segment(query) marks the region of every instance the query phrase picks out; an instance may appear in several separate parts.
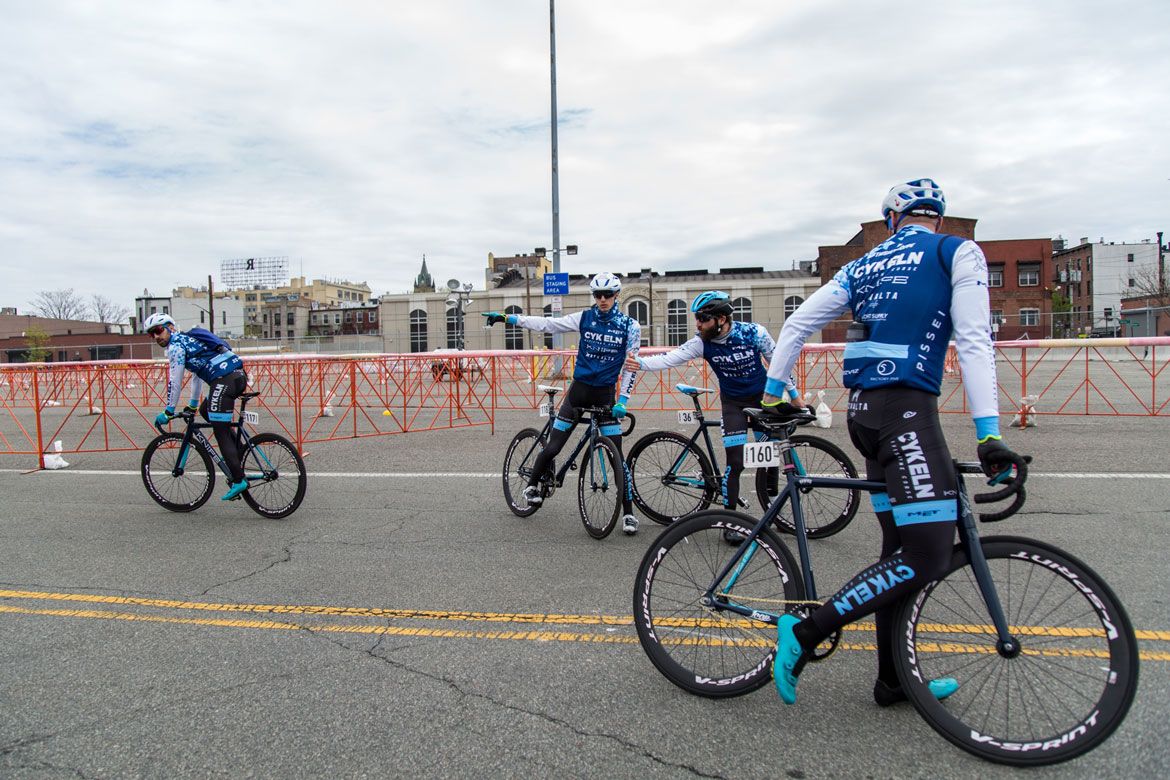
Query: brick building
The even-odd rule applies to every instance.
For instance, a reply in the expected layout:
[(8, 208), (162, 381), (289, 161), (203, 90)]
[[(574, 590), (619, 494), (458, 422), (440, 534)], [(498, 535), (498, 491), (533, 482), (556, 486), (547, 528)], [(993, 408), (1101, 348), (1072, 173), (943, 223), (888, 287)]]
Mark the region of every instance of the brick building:
[[(1053, 277), (1052, 238), (978, 241), (988, 261), (992, 324), (998, 340), (1011, 340), (1021, 338), (1041, 338), (1051, 335), (1051, 292), (1050, 281)], [(843, 245), (819, 246), (817, 266), (822, 283), (827, 283), (843, 265), (869, 251), (890, 236), (883, 220), (861, 223), (861, 230)], [(977, 219), (944, 216), (942, 232), (974, 240)], [(827, 342), (843, 342), (850, 317), (846, 315), (823, 329), (823, 339)]]

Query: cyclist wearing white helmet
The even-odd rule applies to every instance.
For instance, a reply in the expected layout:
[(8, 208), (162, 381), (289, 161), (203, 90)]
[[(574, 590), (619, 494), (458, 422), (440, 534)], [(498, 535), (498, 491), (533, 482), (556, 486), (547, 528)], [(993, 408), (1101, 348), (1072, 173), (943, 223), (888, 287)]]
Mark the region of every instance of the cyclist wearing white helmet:
[[(881, 206), (891, 237), (845, 267), (813, 294), (784, 323), (769, 369), (763, 407), (779, 417), (791, 414), (793, 408), (782, 401), (789, 376), (807, 337), (849, 310), (853, 316), (844, 351), (843, 384), (850, 390), (847, 420), (851, 440), (865, 458), (867, 479), (886, 483), (888, 492), (870, 495), (883, 537), (880, 561), (856, 575), (803, 621), (789, 614), (780, 618), (774, 680), (784, 702), (794, 703), (798, 675), (817, 644), (847, 624), (875, 614), (879, 669), (873, 697), (882, 707), (904, 699), (893, 662), (892, 606), (942, 573), (951, 558), (957, 515), (957, 483), (953, 463), (939, 423), (937, 404), (948, 342), (955, 337), (967, 401), (974, 419), (980, 461), (989, 476), (1005, 470), (1010, 452), (1000, 441), (994, 351), (990, 330), (987, 263), (975, 242), (939, 232), (947, 204), (941, 188), (930, 178), (893, 186)], [(958, 689), (952, 678), (931, 681), (934, 694), (941, 699)]]
[[(620, 312), (616, 301), (621, 289), (620, 278), (604, 271), (592, 277), (590, 288), (595, 304), (586, 310), (562, 317), (525, 316), (492, 312), (484, 313), (488, 326), (501, 322), (527, 329), (549, 333), (580, 332), (580, 339), (573, 380), (556, 415), (550, 440), (535, 461), (524, 495), (529, 505), (537, 505), (543, 501), (538, 483), (540, 478), (567, 441), (577, 423), (575, 408), (583, 406), (612, 406), (612, 418), (602, 421), (600, 432), (614, 442), (622, 455), (622, 440), (620, 418), (625, 416), (628, 399), (634, 383), (634, 371), (622, 371), (626, 355), (637, 355), (640, 344), (640, 326), (634, 319)], [(638, 521), (632, 512), (632, 482), (623, 457), (626, 479), (626, 493), (623, 499), (623, 532), (630, 536), (638, 531)], [(620, 392), (615, 403), (615, 385), (620, 383)]]
[[(729, 293), (721, 291), (705, 291), (696, 296), (690, 307), (696, 322), (696, 335), (672, 351), (661, 355), (646, 357), (631, 356), (626, 359), (626, 368), (633, 370), (659, 371), (683, 365), (692, 360), (705, 359), (718, 379), (722, 412), (721, 433), (726, 455), (726, 464), (722, 485), (722, 499), (724, 507), (738, 511), (744, 447), (748, 434), (748, 422), (743, 409), (760, 407), (766, 379), (766, 368), (775, 346), (773, 339), (765, 328), (755, 323), (734, 321)], [(743, 538), (736, 532), (726, 532), (727, 541), (737, 542)]]
[[(230, 425), (233, 421), (235, 399), (247, 389), (247, 379), (242, 362), (227, 342), (207, 330), (197, 327), (180, 333), (175, 322), (168, 314), (156, 313), (144, 321), (144, 330), (153, 337), (159, 346), (165, 348), (169, 366), (166, 408), (155, 419), (157, 425), (167, 425), (176, 415), (175, 410), (181, 391), (185, 370), (191, 371), (194, 376), (187, 410), (193, 412), (197, 410), (212, 426), (219, 449), (231, 475), (232, 483), (223, 500), (234, 499), (248, 488), (234, 432)], [(208, 397), (199, 405), (203, 382), (208, 382)]]

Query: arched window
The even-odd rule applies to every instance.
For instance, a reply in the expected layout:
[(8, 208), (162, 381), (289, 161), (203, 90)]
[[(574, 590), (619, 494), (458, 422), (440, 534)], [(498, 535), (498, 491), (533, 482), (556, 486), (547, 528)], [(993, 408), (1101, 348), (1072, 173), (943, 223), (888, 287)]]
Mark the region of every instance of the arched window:
[(667, 307), (667, 346), (677, 346), (682, 344), (688, 339), (689, 329), (687, 302), (680, 299), (675, 299), (668, 302)]
[(649, 305), (647, 301), (643, 299), (633, 299), (627, 303), (627, 314), (641, 326), (641, 333), (640, 346), (649, 346)]
[[(505, 349), (514, 350), (519, 350), (524, 348), (523, 329), (518, 326), (505, 324), (504, 335)], [(505, 314), (521, 314), (523, 309), (515, 304), (505, 309)]]
[[(447, 308), (446, 313), (446, 339), (447, 349), (458, 349), (458, 313), (456, 308), (452, 306)], [(412, 321), (412, 340), (413, 338), (413, 319)], [(424, 339), (424, 347), (422, 351), (425, 351), (425, 336)]]
[[(550, 332), (543, 334), (543, 341), (545, 349), (551, 349), (553, 346), (553, 336)], [(552, 304), (548, 304), (543, 307), (542, 313), (544, 317), (549, 318), (553, 316)]]
[(740, 297), (732, 300), (733, 316), (735, 320), (748, 323), (752, 322), (752, 304), (751, 299), (744, 297)]
[(421, 309), (416, 309), (411, 311), (409, 317), (410, 339), (410, 352), (425, 352), (428, 350), (427, 341), (427, 313)]
[(801, 296), (786, 296), (784, 303), (784, 316), (786, 320), (802, 303), (804, 299)]

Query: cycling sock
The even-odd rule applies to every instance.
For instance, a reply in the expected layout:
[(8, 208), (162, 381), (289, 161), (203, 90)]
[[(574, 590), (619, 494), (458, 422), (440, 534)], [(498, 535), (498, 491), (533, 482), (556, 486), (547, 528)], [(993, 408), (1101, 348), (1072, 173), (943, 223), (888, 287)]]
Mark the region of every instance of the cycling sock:
[(907, 697), (900, 684), (891, 685), (879, 679), (875, 683), (873, 691), (873, 696), (877, 705), (881, 707), (888, 707), (900, 702), (906, 701)]
[(825, 637), (818, 629), (813, 621), (809, 619), (805, 619), (793, 627), (793, 631), (802, 648), (806, 653), (814, 650)]

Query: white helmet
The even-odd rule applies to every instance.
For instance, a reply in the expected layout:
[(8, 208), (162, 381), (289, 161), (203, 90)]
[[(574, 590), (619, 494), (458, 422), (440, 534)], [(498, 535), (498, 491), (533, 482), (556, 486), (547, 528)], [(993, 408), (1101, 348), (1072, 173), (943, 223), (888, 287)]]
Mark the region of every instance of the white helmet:
[(897, 185), (892, 188), (882, 202), (882, 216), (887, 219), (891, 212), (900, 214), (907, 212), (916, 213), (920, 211), (941, 217), (945, 214), (946, 204), (944, 193), (936, 182), (928, 178), (924, 178)]
[(621, 289), (621, 282), (619, 278), (612, 274), (607, 272), (603, 272), (594, 276), (590, 283), (590, 288), (592, 292), (603, 291), (608, 291), (615, 295), (619, 293)]
[(152, 329), (160, 326), (167, 327), (177, 327), (176, 323), (168, 314), (162, 313), (156, 313), (149, 316), (143, 324), (143, 330), (149, 333)]

